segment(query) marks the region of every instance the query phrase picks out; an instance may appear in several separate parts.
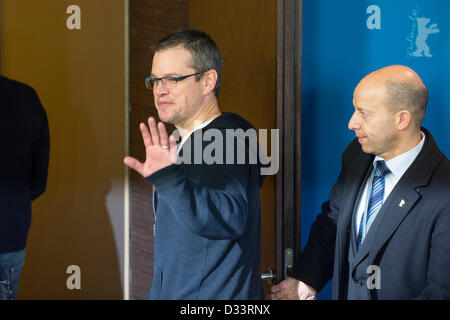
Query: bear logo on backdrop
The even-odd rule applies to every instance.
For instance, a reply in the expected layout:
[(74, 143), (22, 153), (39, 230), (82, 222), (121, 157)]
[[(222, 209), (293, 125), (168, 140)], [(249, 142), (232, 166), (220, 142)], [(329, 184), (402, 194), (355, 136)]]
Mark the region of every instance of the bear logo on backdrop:
[(441, 30), (437, 29), (437, 24), (435, 23), (430, 24), (431, 20), (430, 18), (419, 15), (419, 10), (416, 4), (416, 9), (414, 9), (409, 17), (412, 23), (411, 31), (408, 37), (406, 38), (410, 45), (408, 49), (408, 56), (415, 57), (425, 57), (430, 58), (434, 56), (430, 53), (430, 48), (427, 42), (429, 35), (438, 33)]

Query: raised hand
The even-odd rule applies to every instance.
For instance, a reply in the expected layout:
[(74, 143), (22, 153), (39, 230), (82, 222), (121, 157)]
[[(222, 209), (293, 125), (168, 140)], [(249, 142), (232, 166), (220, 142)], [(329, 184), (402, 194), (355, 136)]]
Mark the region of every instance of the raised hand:
[(140, 128), (146, 152), (146, 158), (144, 163), (143, 163), (132, 157), (128, 156), (124, 158), (124, 164), (141, 174), (145, 178), (151, 175), (157, 171), (176, 162), (177, 152), (177, 146), (175, 138), (171, 135), (169, 138), (165, 126), (161, 121), (157, 125), (154, 118), (150, 117), (148, 120), (148, 127), (143, 123), (140, 124)]

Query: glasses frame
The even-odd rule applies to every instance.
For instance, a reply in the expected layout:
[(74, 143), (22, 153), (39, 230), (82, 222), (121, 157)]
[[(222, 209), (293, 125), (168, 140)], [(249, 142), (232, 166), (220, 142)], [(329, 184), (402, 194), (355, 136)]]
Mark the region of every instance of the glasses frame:
[(177, 77), (173, 76), (160, 77), (160, 78), (149, 76), (145, 78), (145, 85), (147, 89), (151, 90), (155, 90), (157, 87), (160, 82), (164, 88), (166, 86), (165, 85), (164, 81), (168, 79), (171, 81), (174, 81), (174, 87), (180, 81), (184, 80), (192, 76), (196, 76), (201, 74), (204, 72), (197, 72), (195, 73), (194, 73)]

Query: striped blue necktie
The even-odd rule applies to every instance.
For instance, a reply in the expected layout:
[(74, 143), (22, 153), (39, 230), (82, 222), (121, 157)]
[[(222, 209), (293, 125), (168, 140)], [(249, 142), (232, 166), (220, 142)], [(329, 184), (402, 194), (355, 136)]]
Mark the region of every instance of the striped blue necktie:
[[(366, 225), (372, 215), (377, 213), (381, 207), (383, 203), (384, 196), (385, 176), (391, 172), (383, 160), (378, 160), (380, 161), (376, 161), (376, 166), (372, 183), (372, 188), (367, 210), (366, 219)], [(363, 228), (364, 220), (364, 216), (362, 216), (360, 222), (359, 230), (357, 237), (357, 250), (359, 250), (362, 243)]]

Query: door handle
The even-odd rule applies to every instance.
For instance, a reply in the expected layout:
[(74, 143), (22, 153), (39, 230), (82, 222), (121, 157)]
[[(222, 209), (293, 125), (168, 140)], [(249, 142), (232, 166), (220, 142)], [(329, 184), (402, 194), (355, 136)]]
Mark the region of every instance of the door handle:
[(294, 263), (294, 253), (293, 249), (289, 248), (288, 247), (285, 251), (284, 260), (284, 278), (286, 279), (290, 274), (292, 270)]
[(269, 280), (269, 281), (273, 280), (276, 276), (275, 272), (274, 274), (271, 268), (268, 268), (266, 272), (268, 273), (265, 273), (261, 274), (261, 279), (264, 280)]

